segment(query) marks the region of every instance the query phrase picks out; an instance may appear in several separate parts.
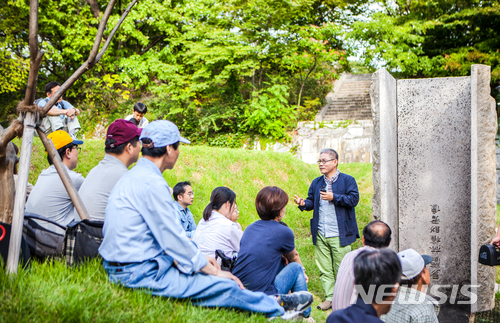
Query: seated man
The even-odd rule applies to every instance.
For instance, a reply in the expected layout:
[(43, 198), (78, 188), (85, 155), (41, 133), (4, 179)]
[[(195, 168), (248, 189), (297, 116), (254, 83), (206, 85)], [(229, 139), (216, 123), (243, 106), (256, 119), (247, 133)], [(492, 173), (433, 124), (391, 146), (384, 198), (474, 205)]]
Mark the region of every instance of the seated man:
[(85, 181), (79, 190), (79, 194), (90, 215), (90, 219), (104, 221), (104, 217), (109, 195), (117, 182), (128, 170), (129, 166), (137, 161), (141, 147), (139, 139), (142, 129), (137, 128), (135, 125), (122, 119), (118, 119), (111, 124), (108, 128), (105, 144), (105, 157), (89, 173)]
[[(382, 323), (380, 316), (389, 312), (392, 303), (398, 290), (402, 270), (400, 262), (395, 252), (386, 248), (379, 250), (366, 250), (360, 253), (356, 258), (354, 262), (354, 271), (356, 288), (359, 294), (356, 303), (344, 309), (335, 311), (328, 317), (327, 323)], [(374, 290), (369, 287), (375, 287)]]
[[(74, 218), (74, 206), (60, 177), (49, 155), (47, 156), (49, 167), (41, 172), (34, 187), (29, 196), (26, 206), (26, 212), (41, 215), (66, 227)], [(84, 181), (84, 177), (72, 170), (76, 168), (78, 161), (78, 145), (83, 144), (83, 141), (73, 140), (68, 133), (58, 130), (48, 135), (48, 137), (53, 143), (59, 154), (73, 184), (78, 191)], [(42, 221), (37, 222), (42, 226), (54, 232), (64, 234), (60, 228)]]
[(426, 255), (421, 255), (413, 249), (408, 249), (398, 253), (402, 268), (402, 277), (401, 286), (388, 314), (381, 317), (382, 321), (392, 323), (415, 322), (438, 323), (439, 305), (435, 299), (426, 294), (426, 290), (430, 284), (430, 273), (426, 266), (433, 261), (433, 257)]
[[(278, 187), (268, 187), (263, 188), (257, 195), (255, 203), (257, 212), (261, 220), (255, 222), (248, 226), (241, 239), (240, 251), (233, 272), (247, 288), (253, 291), (260, 291), (269, 295), (300, 291), (307, 291), (307, 277), (299, 255), (295, 247), (294, 235), (291, 229), (280, 223), (284, 216), (289, 198), (285, 191)], [(309, 307), (304, 313), (304, 317), (309, 321), (310, 309)], [(282, 266), (282, 254), (288, 261), (288, 265)]]
[[(76, 132), (81, 128), (76, 116), (80, 114), (80, 111), (72, 106), (69, 102), (65, 101), (61, 97), (53, 107), (48, 111), (47, 116), (43, 119), (43, 124), (46, 129), (46, 134), (58, 130), (66, 130), (72, 137), (76, 139)], [(36, 105), (43, 107), (47, 104), (50, 98), (59, 90), (60, 86), (59, 82), (51, 81), (45, 85), (45, 91), (47, 98), (38, 101)]]
[(188, 238), (192, 238), (194, 233), (196, 229), (196, 225), (192, 214), (188, 207), (193, 204), (194, 198), (194, 193), (190, 182), (184, 181), (185, 182), (180, 182), (175, 185), (173, 191), (173, 196), (175, 201), (173, 204), (177, 212), (179, 220)]
[(391, 241), (391, 229), (387, 224), (379, 220), (375, 220), (367, 224), (363, 230), (363, 238), (362, 236), (363, 247), (352, 251), (346, 254), (343, 259), (338, 270), (337, 281), (334, 288), (332, 303), (332, 310), (334, 311), (346, 308), (356, 302), (357, 296), (357, 292), (354, 286), (354, 260), (362, 251), (367, 250), (379, 249), (388, 247)]
[(263, 293), (255, 293), (244, 289), (239, 280), (229, 272), (221, 271), (214, 258), (205, 257), (186, 236), (182, 227), (177, 219), (172, 198), (162, 174), (166, 169), (173, 169), (179, 154), (179, 142), (190, 143), (181, 137), (177, 127), (171, 122), (163, 120), (153, 122), (144, 128), (141, 135), (143, 158), (117, 182), (109, 198), (103, 230), (104, 239), (98, 251), (104, 259), (103, 264), (111, 282), (146, 291), (154, 295), (175, 298), (186, 298), (196, 305), (210, 307), (228, 307), (264, 313), (270, 316), (284, 315), (285, 310), (290, 310), (288, 317), (295, 316), (312, 303), (312, 294), (305, 292), (288, 295), (268, 296)]
[(134, 122), (138, 128), (143, 128), (147, 126), (149, 122), (148, 121), (144, 116), (147, 112), (147, 107), (144, 103), (139, 102), (134, 105), (133, 112), (133, 114), (126, 117), (125, 116), (125, 120)]

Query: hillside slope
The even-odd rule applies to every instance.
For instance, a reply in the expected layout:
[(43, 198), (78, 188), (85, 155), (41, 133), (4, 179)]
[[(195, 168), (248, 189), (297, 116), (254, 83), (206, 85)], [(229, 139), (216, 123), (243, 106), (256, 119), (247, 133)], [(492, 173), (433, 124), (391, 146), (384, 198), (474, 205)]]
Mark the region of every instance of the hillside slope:
[[(10, 321), (19, 321), (27, 318), (31, 321), (49, 322), (60, 321), (172, 321), (187, 322), (230, 321), (265, 321), (258, 315), (239, 314), (233, 311), (200, 309), (183, 302), (176, 302), (152, 297), (113, 286), (107, 283), (105, 275), (98, 263), (92, 263), (77, 270), (65, 268), (62, 263), (48, 264), (34, 264), (32, 271), (20, 274), (15, 282), (9, 281), (2, 273), (0, 280), (0, 298), (7, 300), (0, 305), (0, 317), (8, 317)], [(218, 186), (227, 186), (235, 191), (240, 212), (239, 221), (244, 228), (258, 219), (254, 205), (255, 196), (262, 187), (273, 184), (284, 189), (292, 200), (294, 193), (305, 198), (311, 181), (319, 175), (316, 165), (306, 164), (287, 153), (280, 153), (181, 145), (181, 152), (174, 170), (167, 170), (163, 175), (172, 188), (178, 181), (189, 180), (195, 190), (195, 201), (191, 209), (197, 223), (201, 218), (204, 207), (208, 204), (211, 191)], [(319, 279), (319, 274), (314, 262), (314, 252), (309, 227), (312, 212), (300, 212), (290, 199), (284, 221), (295, 231), (296, 245), (310, 278), (309, 289), (316, 296), (312, 316), (319, 322), (324, 321), (328, 314), (314, 309), (324, 296)], [(356, 210), (360, 232), (371, 219), (371, 201), (373, 190), (371, 175), (371, 164), (344, 164), (339, 167), (340, 171), (354, 176), (358, 182), (361, 198)], [(85, 176), (104, 157), (103, 140), (85, 140), (76, 170)], [(47, 167), (46, 155), (39, 139), (35, 139), (30, 181), (34, 184), (41, 170)], [(354, 247), (359, 247), (362, 243), (358, 240)], [(156, 313), (161, 313), (161, 317), (155, 317)], [(128, 306), (123, 305), (119, 298)]]

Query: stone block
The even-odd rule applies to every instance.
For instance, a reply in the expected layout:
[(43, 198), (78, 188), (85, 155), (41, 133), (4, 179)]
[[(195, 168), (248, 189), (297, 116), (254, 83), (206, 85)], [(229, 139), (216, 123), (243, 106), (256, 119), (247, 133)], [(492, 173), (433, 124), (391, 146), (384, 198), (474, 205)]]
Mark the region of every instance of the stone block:
[(372, 153), (373, 167), (373, 178), (374, 192), (372, 204), (373, 208), (373, 215), (375, 219), (379, 219), (385, 222), (391, 227), (393, 234), (392, 239), (391, 248), (398, 252), (399, 241), (398, 234), (399, 233), (397, 178), (398, 153), (397, 114), (397, 100), (396, 96), (397, 90), (397, 82), (384, 68), (373, 74), (370, 92), (373, 121)]

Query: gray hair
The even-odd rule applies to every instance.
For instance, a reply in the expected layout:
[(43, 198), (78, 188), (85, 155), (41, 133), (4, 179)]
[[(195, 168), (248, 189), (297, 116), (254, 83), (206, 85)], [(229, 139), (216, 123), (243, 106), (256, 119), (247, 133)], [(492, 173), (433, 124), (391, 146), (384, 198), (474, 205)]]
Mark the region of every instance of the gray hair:
[(330, 148), (326, 148), (320, 151), (320, 155), (323, 154), (327, 154), (331, 156), (333, 158), (337, 160), (338, 160), (338, 153), (333, 149)]

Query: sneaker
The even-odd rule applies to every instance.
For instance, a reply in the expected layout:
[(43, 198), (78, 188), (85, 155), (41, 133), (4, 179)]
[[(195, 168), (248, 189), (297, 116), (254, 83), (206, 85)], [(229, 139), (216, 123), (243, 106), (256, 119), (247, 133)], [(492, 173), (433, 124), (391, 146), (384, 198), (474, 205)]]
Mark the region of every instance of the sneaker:
[(332, 301), (325, 300), (325, 301), (316, 307), (319, 309), (325, 311), (331, 308), (332, 308)]
[(301, 313), (311, 305), (313, 301), (313, 297), (312, 294), (306, 291), (298, 291), (300, 292), (295, 292), (291, 294), (282, 294), (278, 295), (278, 299), (279, 303), (285, 310), (285, 312), (297, 312), (297, 315)]

